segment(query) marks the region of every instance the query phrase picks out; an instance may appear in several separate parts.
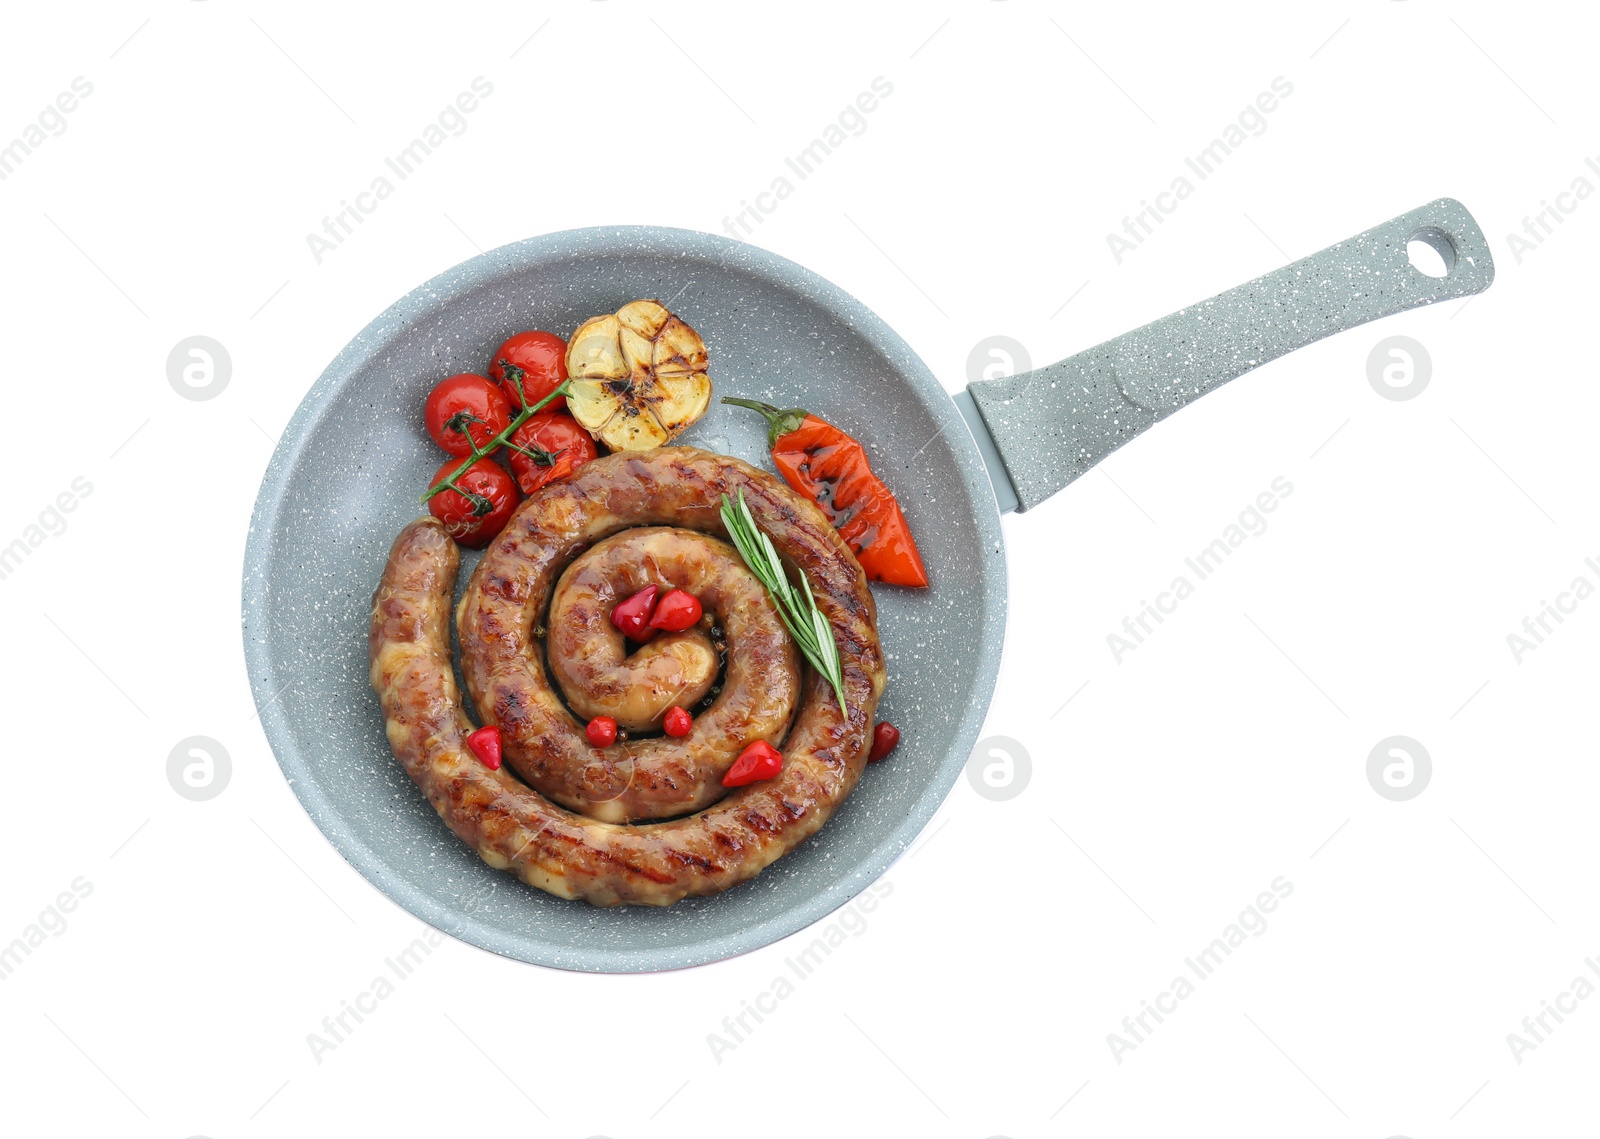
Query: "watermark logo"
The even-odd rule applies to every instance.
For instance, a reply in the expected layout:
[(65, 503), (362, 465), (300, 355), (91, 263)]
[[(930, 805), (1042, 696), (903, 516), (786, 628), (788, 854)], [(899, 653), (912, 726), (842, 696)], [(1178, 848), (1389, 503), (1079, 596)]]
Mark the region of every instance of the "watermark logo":
[(397, 985), (410, 978), (443, 942), (443, 934), (436, 929), (425, 928), (400, 952), (383, 960), (389, 973), (377, 975), (367, 987), (350, 999), (340, 999), (340, 1009), (323, 1018), (320, 1029), (307, 1034), (306, 1041), (313, 1060), (320, 1066), (326, 1055), (345, 1043), (367, 1016), (377, 1012), (381, 1003), (397, 992)]
[[(1507, 1034), (1506, 1041), (1514, 1061), (1520, 1066), (1528, 1053), (1538, 1049), (1564, 1020), (1566, 1016), (1579, 1011), (1579, 1002), (1585, 1000), (1596, 991), (1595, 983), (1580, 973), (1566, 988), (1555, 996), (1553, 1001), (1541, 999), (1541, 1011), (1523, 1018), (1521, 1025), (1522, 1033), (1514, 1032)], [(1600, 976), (1600, 963), (1592, 957), (1586, 957), (1583, 964), (1596, 976)]]
[(1294, 892), (1294, 884), (1280, 874), (1202, 950), (1182, 960), (1187, 972), (1178, 974), (1152, 1000), (1141, 999), (1139, 1011), (1123, 1018), (1120, 1032), (1107, 1033), (1106, 1042), (1114, 1060), (1120, 1067), (1126, 1054), (1145, 1044), (1159, 1026), (1198, 990), (1196, 982), (1204, 983), (1250, 938), (1260, 937), (1269, 927), (1268, 915)]
[[(1519, 666), (1528, 654), (1544, 644), (1547, 637), (1553, 634), (1566, 618), (1576, 612), (1580, 604), (1595, 593), (1595, 586), (1586, 575), (1580, 574), (1573, 579), (1567, 589), (1557, 593), (1553, 603), (1541, 598), (1536, 615), (1524, 617), (1520, 631), (1507, 634), (1506, 642), (1516, 662)], [(1585, 559), (1585, 567), (1600, 576), (1600, 560), (1591, 557)]]
[[(1595, 185), (1586, 175), (1580, 174), (1572, 180), (1568, 188), (1554, 195), (1554, 201), (1541, 198), (1541, 209), (1530, 216), (1524, 215), (1521, 235), (1514, 232), (1507, 234), (1507, 242), (1516, 263), (1521, 264), (1527, 254), (1542, 246), (1580, 205), (1595, 193)], [(1600, 158), (1586, 155), (1584, 162), (1590, 173), (1600, 177)]]
[(1141, 597), (1136, 613), (1123, 618), (1121, 630), (1107, 634), (1105, 643), (1119, 666), (1128, 654), (1143, 646), (1167, 617), (1175, 613), (1179, 605), (1194, 594), (1198, 585), (1213, 575), (1248, 539), (1262, 535), (1268, 527), (1267, 516), (1294, 492), (1294, 485), (1284, 476), (1274, 477), (1269, 487), (1261, 492), (1208, 544), (1183, 560), (1186, 572), (1175, 575), (1166, 589), (1155, 593), (1153, 601)]
[(738, 240), (748, 239), (767, 218), (850, 139), (864, 134), (869, 126), (868, 118), (894, 91), (893, 83), (881, 74), (840, 110), (834, 120), (826, 124), (806, 146), (794, 154), (784, 156), (784, 171), (770, 179), (769, 186), (753, 195), (753, 199), (741, 199), (739, 210), (723, 217), (723, 232)]
[(451, 915), (440, 923), (439, 928), (455, 936), (463, 936), (477, 918), (495, 909), (504, 900), (497, 897), (502, 882), (511, 883), (511, 879), (507, 876), (483, 866), (483, 872), (457, 902)]
[(1431, 358), (1424, 346), (1414, 339), (1404, 336), (1391, 336), (1374, 345), (1367, 361), (1367, 375), (1373, 390), (1385, 398), (1394, 401), (1405, 401), (1418, 397), (1427, 386), (1431, 378)]
[(80, 876), (72, 879), (68, 890), (61, 891), (51, 903), (9, 943), (0, 943), (0, 981), (6, 981), (34, 951), (45, 944), (47, 936), (60, 937), (68, 927), (67, 914), (73, 913), (82, 901), (92, 894), (95, 885), (85, 877)]
[(1432, 769), (1431, 758), (1425, 748), (1416, 740), (1407, 736), (1395, 735), (1379, 741), (1370, 752), (1367, 763), (1367, 778), (1372, 787), (1381, 796), (1395, 802), (1407, 801), (1416, 797), (1424, 791), (1431, 779)]
[(969, 382), (1000, 379), (1030, 371), (1032, 366), (1029, 354), (1024, 346), (1012, 337), (1001, 335), (994, 335), (981, 340), (972, 348), (967, 361), (967, 374)]
[(219, 342), (208, 336), (196, 335), (180, 340), (170, 351), (167, 361), (167, 373), (170, 385), (181, 396), (192, 401), (207, 401), (221, 394), (226, 388), (231, 377), (231, 356)]
[(1230, 156), (1250, 139), (1264, 134), (1269, 126), (1268, 118), (1295, 89), (1287, 78), (1278, 76), (1249, 103), (1242, 108), (1235, 120), (1226, 124), (1208, 146), (1183, 159), (1186, 169), (1198, 181), (1191, 181), (1187, 173), (1180, 173), (1171, 180), (1169, 187), (1155, 194), (1153, 201), (1141, 198), (1139, 211), (1123, 218), (1121, 231), (1106, 234), (1107, 249), (1119, 266), (1131, 252), (1136, 251), (1181, 204), (1195, 192), (1197, 185), (1212, 176)]
[(472, 78), (468, 90), (463, 90), (420, 129), (408, 145), (383, 159), (386, 170), (394, 175), (394, 181), (385, 173), (376, 174), (367, 188), (353, 195), (353, 200), (341, 199), (338, 210), (322, 218), (322, 232), (307, 232), (305, 241), (315, 263), (321, 265), (328, 254), (337, 250), (380, 205), (395, 192), (398, 185), (413, 175), (446, 142), (465, 133), (469, 126), (468, 118), (494, 91), (493, 83), (482, 75)]
[(71, 81), (69, 90), (62, 90), (53, 101), (43, 107), (34, 121), (26, 124), (8, 142), (0, 138), (0, 182), (10, 177), (30, 155), (53, 137), (58, 137), (68, 129), (68, 115), (78, 109), (81, 100), (89, 97), (94, 91), (93, 84), (81, 74)]
[(35, 520), (22, 529), (20, 536), (7, 542), (0, 537), (0, 580), (5, 580), (15, 573), (31, 554), (49, 538), (63, 534), (68, 527), (68, 521), (65, 515), (76, 510), (82, 500), (88, 497), (94, 490), (93, 484), (85, 477), (81, 475), (74, 478), (67, 489), (62, 491), (40, 511)]
[(798, 991), (798, 985), (807, 981), (834, 952), (868, 929), (868, 917), (893, 890), (892, 882), (880, 880), (858, 896), (840, 912), (835, 920), (820, 928), (809, 943), (783, 960), (788, 972), (779, 974), (753, 998), (741, 998), (739, 1009), (723, 1018), (719, 1030), (708, 1033), (706, 1038), (709, 1049), (718, 1066), (723, 1063), (725, 1054), (735, 1051), (744, 1044), (769, 1015), (776, 1013), (783, 1002)]
[(969, 782), (977, 793), (984, 798), (996, 802), (1011, 800), (1022, 794), (1031, 780), (1032, 766), (1029, 753), (1019, 741), (1006, 736), (991, 736), (979, 741), (971, 754), (966, 769)]
[(208, 801), (217, 797), (225, 790), (231, 778), (231, 759), (225, 748), (217, 741), (209, 737), (197, 735), (180, 740), (170, 752), (167, 764), (167, 781), (181, 797), (196, 802)]

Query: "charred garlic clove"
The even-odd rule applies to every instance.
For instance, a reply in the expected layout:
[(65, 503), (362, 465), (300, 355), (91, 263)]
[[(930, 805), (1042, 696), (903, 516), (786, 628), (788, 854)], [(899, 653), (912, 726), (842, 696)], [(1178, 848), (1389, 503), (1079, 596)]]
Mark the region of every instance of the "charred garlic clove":
[(589, 319), (575, 331), (568, 345), (566, 361), (571, 385), (567, 398), (569, 410), (582, 426), (613, 450), (643, 450), (668, 443), (705, 413), (711, 394), (706, 347), (697, 332), (655, 300), (637, 300), (622, 307), (617, 313)]

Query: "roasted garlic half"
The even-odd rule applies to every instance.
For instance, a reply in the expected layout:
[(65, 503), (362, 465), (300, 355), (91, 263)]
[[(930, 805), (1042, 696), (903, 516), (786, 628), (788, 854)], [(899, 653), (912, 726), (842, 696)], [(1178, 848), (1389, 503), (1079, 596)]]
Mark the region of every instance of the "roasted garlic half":
[(570, 384), (567, 405), (575, 420), (613, 451), (650, 449), (667, 443), (705, 414), (711, 393), (706, 346), (696, 331), (653, 299), (632, 301), (613, 314), (591, 318), (578, 328), (568, 343), (566, 362)]

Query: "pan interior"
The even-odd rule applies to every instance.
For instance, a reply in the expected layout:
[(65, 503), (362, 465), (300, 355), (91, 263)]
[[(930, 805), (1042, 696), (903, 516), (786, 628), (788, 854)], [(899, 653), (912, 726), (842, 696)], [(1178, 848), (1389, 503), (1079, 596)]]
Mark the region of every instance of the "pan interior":
[[(823, 917), (873, 881), (906, 848), (949, 791), (979, 731), (997, 669), (1003, 632), (1005, 575), (999, 521), (979, 458), (948, 397), (906, 344), (859, 303), (793, 263), (737, 242), (686, 231), (629, 227), (566, 232), (502, 247), (439, 276), (385, 312), (342, 352), (309, 393), (278, 446), (260, 492), (247, 551), (244, 581), (245, 649), (263, 726), (295, 793), (340, 852), (376, 886), (419, 918), (483, 948), (534, 963), (581, 970), (640, 971), (704, 963), (761, 946)], [(890, 682), (879, 715), (901, 727), (903, 741), (889, 761), (870, 767), (856, 791), (818, 835), (740, 888), (668, 907), (601, 910), (549, 896), (485, 865), (443, 825), (391, 756), (367, 676), (365, 634), (371, 597), (390, 544), (402, 525), (422, 513), (417, 496), (443, 458), (421, 429), (421, 403), (432, 385), (449, 374), (484, 371), (491, 351), (511, 332), (538, 326), (567, 336), (582, 320), (642, 296), (659, 298), (698, 330), (708, 345), (715, 388), (712, 410), (679, 441), (770, 467), (761, 417), (714, 401), (733, 394), (809, 409), (858, 437), (909, 517), (933, 582), (926, 592), (875, 586)], [(464, 556), (458, 597), (477, 556)]]

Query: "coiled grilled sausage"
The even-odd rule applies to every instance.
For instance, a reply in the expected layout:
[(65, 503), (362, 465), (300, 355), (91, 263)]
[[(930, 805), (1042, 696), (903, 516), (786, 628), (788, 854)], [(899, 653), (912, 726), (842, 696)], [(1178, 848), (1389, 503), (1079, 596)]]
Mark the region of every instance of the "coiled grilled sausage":
[(533, 616), (543, 611), (555, 574), (588, 544), (629, 526), (663, 524), (720, 534), (719, 498), (743, 489), (753, 515), (786, 559), (808, 574), (818, 603), (839, 644), (847, 708), (842, 713), (824, 681), (808, 674), (796, 720), (783, 745), (785, 763), (778, 778), (736, 789), (718, 802), (680, 819), (632, 825), (601, 821), (563, 809), (505, 770), (488, 770), (464, 746), (472, 725), (463, 711), (449, 657), (448, 616), (459, 551), (435, 520), (424, 518), (407, 526), (395, 542), (374, 600), (369, 644), (372, 676), (395, 755), (448, 825), (490, 864), (548, 892), (601, 905), (624, 903), (664, 905), (687, 896), (716, 893), (749, 878), (817, 831), (853, 788), (865, 763), (875, 710), (885, 679), (872, 599), (859, 566), (819, 510), (771, 477), (741, 462), (686, 447), (600, 458), (524, 502), (478, 567), (458, 615), (464, 670), (478, 707), (505, 731), (532, 722), (529, 711), (554, 699), (530, 644)]
[[(622, 821), (682, 815), (710, 804), (722, 795), (721, 779), (743, 746), (758, 739), (780, 744), (801, 694), (799, 657), (764, 588), (731, 545), (700, 532), (670, 527), (638, 527), (608, 537), (578, 557), (557, 580), (550, 607), (546, 645), (550, 671), (566, 701), (583, 720), (610, 714), (624, 729), (660, 731), (665, 711), (674, 704), (692, 709), (717, 681), (719, 651), (707, 634), (714, 627), (725, 640), (727, 665), (720, 692), (686, 737), (645, 739), (596, 750), (569, 718), (542, 701), (546, 713), (520, 720), (515, 733), (501, 725), (512, 765), (546, 796), (591, 817)], [(705, 611), (699, 628), (661, 635), (633, 651), (609, 618), (613, 606), (650, 584), (681, 588), (698, 597)], [(489, 601), (469, 588), (470, 625)], [(539, 685), (537, 653), (527, 662), (526, 683)]]

